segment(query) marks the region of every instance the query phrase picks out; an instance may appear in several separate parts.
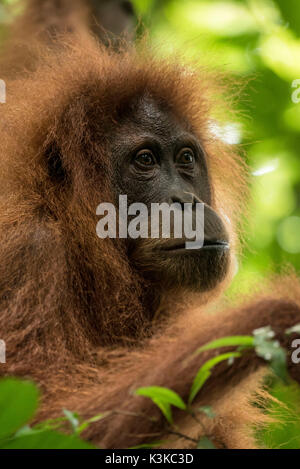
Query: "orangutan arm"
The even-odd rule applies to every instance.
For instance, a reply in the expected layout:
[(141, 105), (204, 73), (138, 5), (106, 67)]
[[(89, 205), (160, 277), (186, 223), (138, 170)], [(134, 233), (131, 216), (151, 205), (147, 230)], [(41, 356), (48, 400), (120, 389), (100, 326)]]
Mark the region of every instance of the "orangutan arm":
[[(213, 356), (219, 354), (220, 350), (208, 351), (190, 358), (197, 347), (217, 338), (232, 335), (242, 335), (251, 334), (254, 329), (270, 325), (281, 343), (289, 350), (294, 336), (286, 336), (284, 330), (300, 322), (300, 307), (291, 301), (265, 300), (240, 309), (226, 311), (218, 320), (212, 315), (203, 320), (203, 328), (185, 330), (183, 336), (171, 339), (163, 336), (152, 340), (150, 348), (139, 352), (132, 352), (131, 358), (125, 357), (124, 362), (117, 366), (122, 370), (110, 376), (106, 384), (94, 386), (84, 392), (70, 398), (64, 406), (88, 417), (94, 416), (104, 411), (110, 410), (114, 412), (104, 419), (90, 426), (85, 436), (102, 447), (109, 448), (113, 447), (124, 448), (139, 444), (149, 440), (157, 440), (164, 431), (166, 424), (158, 408), (147, 398), (135, 396), (132, 391), (141, 386), (164, 386), (177, 392), (183, 399), (187, 401), (193, 379), (201, 365)], [(197, 400), (207, 396), (206, 401), (210, 404), (210, 397), (230, 386), (237, 386), (241, 380), (266, 363), (260, 359), (253, 352), (249, 352), (229, 366), (226, 362), (217, 365), (209, 379), (199, 394)], [(288, 365), (292, 376), (300, 382), (300, 367), (293, 364), (288, 357)], [(179, 424), (182, 411), (174, 410), (175, 423)]]

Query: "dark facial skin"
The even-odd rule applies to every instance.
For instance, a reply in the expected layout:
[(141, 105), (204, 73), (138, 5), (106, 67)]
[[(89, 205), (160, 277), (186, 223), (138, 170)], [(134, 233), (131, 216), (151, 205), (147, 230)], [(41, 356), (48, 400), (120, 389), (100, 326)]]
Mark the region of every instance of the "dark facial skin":
[(161, 284), (166, 288), (176, 288), (180, 286), (195, 291), (204, 291), (215, 287), (224, 277), (228, 267), (229, 251), (228, 236), (222, 221), (211, 206), (212, 202), (211, 188), (205, 154), (199, 141), (188, 126), (173, 116), (169, 111), (160, 109), (158, 105), (149, 99), (142, 99), (121, 122), (112, 142), (112, 151), (117, 201), (119, 194), (126, 194), (128, 198), (128, 205), (135, 202), (145, 203), (150, 214), (151, 202), (161, 203), (165, 202), (169, 204), (176, 202), (180, 204), (201, 202), (205, 203), (204, 220), (204, 246), (200, 249), (185, 250), (185, 239), (158, 239), (144, 239), (128, 240), (129, 256), (136, 268), (140, 270), (145, 277)]
[(194, 135), (170, 114), (159, 109), (156, 104), (148, 100), (144, 100), (133, 110), (133, 114), (127, 118), (119, 130), (113, 149), (113, 154), (117, 155), (116, 168), (118, 176), (117, 181), (118, 192), (128, 196), (128, 203), (139, 202), (145, 203), (149, 207), (152, 202), (165, 202), (169, 203), (178, 202), (192, 202), (191, 192), (200, 200), (208, 204), (211, 204), (211, 193), (206, 162), (202, 148)]

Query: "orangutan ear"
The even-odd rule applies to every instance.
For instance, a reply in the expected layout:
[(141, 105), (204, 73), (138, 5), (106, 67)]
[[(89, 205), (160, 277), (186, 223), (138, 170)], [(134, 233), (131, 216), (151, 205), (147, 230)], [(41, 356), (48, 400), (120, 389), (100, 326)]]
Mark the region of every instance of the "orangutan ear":
[(47, 166), (47, 170), (50, 178), (53, 182), (63, 184), (68, 181), (68, 175), (63, 163), (61, 151), (57, 143), (55, 141), (50, 143), (47, 147), (45, 151), (45, 158)]

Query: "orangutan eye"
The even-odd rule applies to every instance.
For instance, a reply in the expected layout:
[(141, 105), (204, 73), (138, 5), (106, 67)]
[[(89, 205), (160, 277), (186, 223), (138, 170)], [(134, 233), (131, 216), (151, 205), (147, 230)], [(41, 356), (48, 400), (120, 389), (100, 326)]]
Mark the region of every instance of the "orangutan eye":
[(192, 166), (194, 165), (194, 161), (195, 159), (194, 154), (192, 150), (188, 148), (183, 148), (179, 153), (177, 157), (177, 163), (187, 166)]
[(149, 150), (140, 150), (136, 155), (134, 159), (134, 162), (138, 164), (140, 166), (148, 167), (152, 167), (156, 165), (156, 161), (154, 156), (152, 152)]

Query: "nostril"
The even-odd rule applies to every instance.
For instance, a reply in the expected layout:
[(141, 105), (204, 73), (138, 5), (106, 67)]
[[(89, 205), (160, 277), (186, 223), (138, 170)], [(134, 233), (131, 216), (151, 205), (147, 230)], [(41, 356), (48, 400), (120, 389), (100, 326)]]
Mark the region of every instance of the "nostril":
[(175, 203), (180, 204), (180, 205), (183, 211), (184, 208), (184, 204), (187, 203), (192, 203), (194, 206), (197, 200), (193, 193), (188, 192), (184, 192), (179, 194), (175, 194), (170, 197), (170, 202), (171, 204)]
[(175, 204), (175, 203), (180, 205), (182, 212), (184, 209), (184, 203), (186, 203), (179, 198), (175, 197), (174, 197), (172, 198), (171, 199), (171, 204)]
[(124, 12), (125, 12), (129, 15), (134, 15), (134, 8), (131, 2), (129, 1), (122, 1), (121, 4), (121, 6)]

